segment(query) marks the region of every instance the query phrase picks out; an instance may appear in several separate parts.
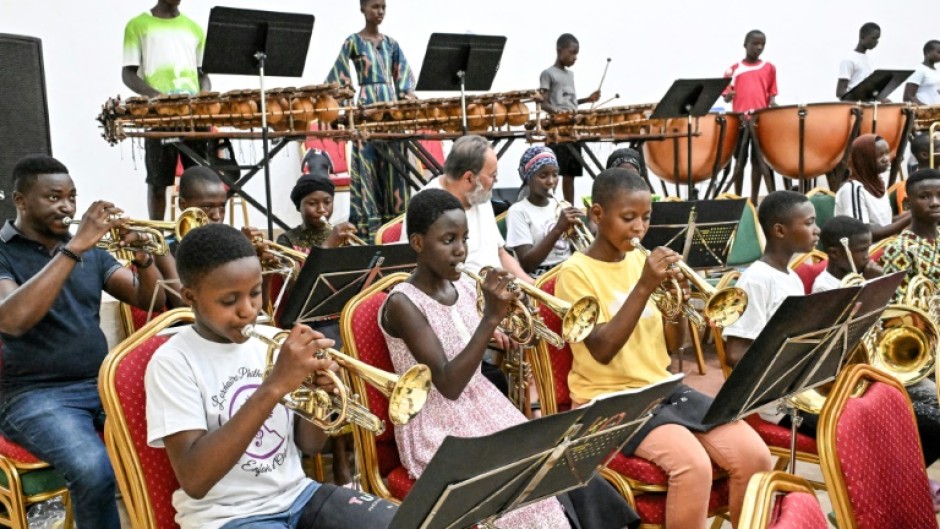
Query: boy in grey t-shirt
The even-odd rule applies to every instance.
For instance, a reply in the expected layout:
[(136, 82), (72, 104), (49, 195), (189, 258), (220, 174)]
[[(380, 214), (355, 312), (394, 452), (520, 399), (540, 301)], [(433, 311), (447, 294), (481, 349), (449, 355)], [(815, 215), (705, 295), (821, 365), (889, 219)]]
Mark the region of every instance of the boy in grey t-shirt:
[[(546, 102), (541, 107), (551, 114), (576, 111), (579, 104), (598, 101), (601, 95), (599, 90), (592, 93), (589, 97), (579, 100), (576, 95), (573, 72), (568, 69), (576, 62), (579, 51), (579, 41), (572, 35), (566, 32), (558, 38), (556, 46), (556, 60), (554, 65), (543, 71), (540, 77), (540, 91)], [(580, 163), (569, 147), (580, 150), (580, 145), (576, 143), (567, 144), (561, 143), (548, 146), (555, 152), (560, 168), (564, 200), (574, 204), (574, 178), (582, 175), (583, 171)]]

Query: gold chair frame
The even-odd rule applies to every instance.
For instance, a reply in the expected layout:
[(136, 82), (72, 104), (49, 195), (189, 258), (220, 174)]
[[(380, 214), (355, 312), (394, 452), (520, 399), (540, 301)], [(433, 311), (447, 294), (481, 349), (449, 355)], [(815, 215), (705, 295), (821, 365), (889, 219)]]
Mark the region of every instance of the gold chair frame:
[(105, 443), (114, 469), (117, 482), (125, 503), (130, 521), (133, 529), (156, 529), (157, 525), (138, 456), (130, 440), (130, 432), (121, 402), (117, 396), (115, 381), (117, 369), (125, 357), (139, 346), (165, 329), (180, 323), (193, 323), (195, 319), (192, 310), (188, 308), (179, 308), (162, 313), (115, 347), (104, 360), (99, 372), (99, 390), (104, 408), (108, 418), (105, 428)]
[(379, 227), (375, 234), (374, 241), (375, 245), (392, 244), (394, 243), (383, 243), (382, 238), (385, 232), (393, 226), (397, 224), (402, 224), (402, 229), (404, 232), (405, 226), (404, 224), (405, 220), (405, 213), (398, 216)]
[(776, 496), (779, 493), (805, 492), (815, 496), (815, 492), (808, 481), (800, 477), (777, 470), (770, 472), (759, 472), (751, 477), (748, 483), (741, 515), (738, 525), (738, 529), (766, 529), (772, 521)]

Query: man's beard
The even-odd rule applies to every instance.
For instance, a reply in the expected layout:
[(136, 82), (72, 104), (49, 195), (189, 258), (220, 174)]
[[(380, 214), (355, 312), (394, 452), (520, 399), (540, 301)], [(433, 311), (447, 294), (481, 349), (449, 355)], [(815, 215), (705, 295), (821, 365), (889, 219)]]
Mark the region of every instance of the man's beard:
[(492, 197), (492, 189), (485, 190), (483, 184), (477, 179), (475, 189), (468, 194), (468, 200), (472, 206), (480, 205), (490, 201)]

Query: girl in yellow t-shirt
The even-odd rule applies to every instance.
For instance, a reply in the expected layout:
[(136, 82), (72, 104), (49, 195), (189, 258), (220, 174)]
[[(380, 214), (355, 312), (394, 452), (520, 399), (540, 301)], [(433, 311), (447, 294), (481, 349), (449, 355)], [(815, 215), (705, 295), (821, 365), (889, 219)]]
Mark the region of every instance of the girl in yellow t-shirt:
[[(594, 182), (590, 215), (598, 228), (596, 239), (584, 254), (576, 254), (561, 266), (556, 285), (556, 295), (566, 301), (594, 295), (600, 302), (598, 325), (582, 343), (571, 345), (574, 359), (569, 381), (573, 402), (582, 404), (601, 394), (648, 385), (669, 377), (667, 343), (680, 343), (684, 322), (665, 322), (649, 296), (661, 283), (670, 278), (683, 279), (678, 270), (670, 266), (681, 258), (668, 248), (657, 248), (646, 258), (630, 244), (633, 237), (642, 238), (648, 229), (651, 212), (651, 197), (647, 185), (635, 172), (624, 169), (610, 169), (601, 173)], [(654, 411), (654, 416), (624, 449), (625, 453), (647, 459), (659, 466), (669, 475), (666, 509), (666, 527), (705, 529), (712, 477), (711, 460), (729, 473), (731, 522), (736, 526), (748, 480), (753, 473), (772, 469), (769, 450), (756, 433), (742, 421), (709, 428), (702, 425), (701, 420), (711, 402), (710, 398), (686, 386), (681, 386)]]

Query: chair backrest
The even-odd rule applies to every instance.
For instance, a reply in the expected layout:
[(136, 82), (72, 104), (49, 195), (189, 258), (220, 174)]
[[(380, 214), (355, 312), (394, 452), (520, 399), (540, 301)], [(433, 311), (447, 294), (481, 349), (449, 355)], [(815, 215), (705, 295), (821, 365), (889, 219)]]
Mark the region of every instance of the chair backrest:
[[(378, 323), (379, 312), (392, 287), (408, 278), (407, 273), (395, 273), (382, 278), (348, 301), (342, 312), (340, 329), (346, 354), (387, 372), (395, 372), (388, 348)], [(388, 499), (390, 494), (383, 480), (392, 470), (401, 465), (393, 428), (388, 417), (388, 400), (381, 392), (363, 382), (360, 377), (350, 377), (353, 391), (360, 396), (361, 402), (387, 425), (385, 432), (377, 436), (357, 427), (353, 427), (358, 461), (362, 462), (366, 490)]]
[(147, 443), (146, 399), (144, 377), (148, 363), (158, 348), (170, 338), (159, 332), (173, 325), (194, 322), (191, 309), (175, 309), (161, 315), (119, 344), (105, 359), (99, 372), (99, 390), (107, 417), (107, 448), (122, 493), (127, 499), (131, 517), (141, 525), (134, 529), (169, 529), (178, 527), (174, 520), (175, 512), (171, 502), (172, 493), (179, 487), (165, 450), (150, 448)]
[(881, 240), (871, 246), (869, 250), (869, 256), (871, 261), (879, 264), (887, 246), (896, 239), (896, 236), (892, 236)]
[(503, 239), (505, 240), (507, 235), (508, 230), (507, 225), (507, 221), (508, 211), (504, 211), (495, 217), (498, 229)]
[[(842, 371), (821, 412), (818, 434), (822, 470), (840, 529), (897, 527), (914, 528), (938, 528), (919, 439), (915, 416), (904, 386), (894, 378), (866, 364), (855, 364)], [(860, 382), (867, 387), (857, 396)]]
[(814, 206), (816, 214), (816, 222), (817, 226), (821, 227), (835, 215), (835, 193), (826, 188), (815, 188), (807, 193), (807, 197)]
[(814, 283), (816, 279), (828, 266), (828, 260), (824, 260), (816, 262), (812, 262), (808, 260), (801, 263), (793, 269), (800, 278), (803, 284), (805, 293), (810, 295)]
[[(340, 175), (349, 172), (347, 157), (347, 141), (339, 141), (329, 138), (322, 138), (308, 137), (304, 143), (304, 149), (317, 148), (327, 153), (331, 160), (333, 168), (332, 175)], [(318, 130), (319, 126), (315, 123), (310, 123), (310, 130)]]
[[(541, 404), (542, 413), (546, 415), (568, 410), (571, 406), (571, 399), (568, 384), (568, 375), (573, 365), (573, 357), (570, 347), (567, 343), (561, 348), (556, 348), (541, 339), (531, 360), (534, 377)], [(547, 327), (557, 334), (561, 335), (561, 319), (543, 304), (539, 304), (540, 316)], [(558, 267), (548, 271), (539, 278), (537, 285), (540, 289), (549, 294), (554, 295), (557, 277)]]
[(756, 473), (750, 478), (743, 503), (741, 516), (738, 525), (739, 529), (825, 529), (829, 526), (811, 485), (802, 478), (780, 471)]
[(727, 264), (731, 266), (743, 266), (758, 260), (762, 254), (764, 246), (764, 238), (758, 221), (757, 210), (749, 199), (746, 204), (729, 252)]
[(375, 235), (375, 242), (379, 245), (392, 244), (399, 243), (402, 231), (404, 230), (405, 215), (403, 214), (382, 225), (377, 231)]

